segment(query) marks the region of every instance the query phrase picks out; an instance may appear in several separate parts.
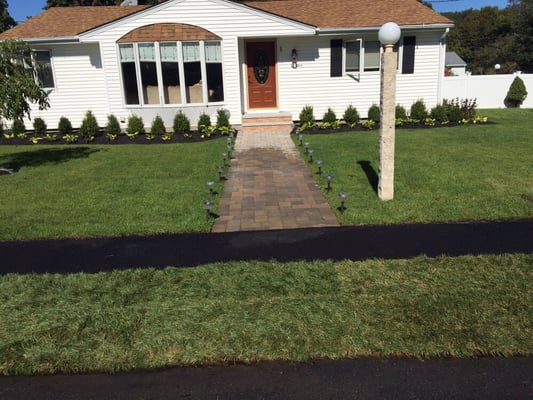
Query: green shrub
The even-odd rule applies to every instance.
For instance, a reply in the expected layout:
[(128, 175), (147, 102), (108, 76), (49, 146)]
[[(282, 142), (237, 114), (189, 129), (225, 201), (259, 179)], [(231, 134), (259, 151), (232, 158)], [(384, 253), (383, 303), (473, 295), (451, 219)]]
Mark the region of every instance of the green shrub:
[(202, 113), (199, 117), (197, 125), (198, 126), (198, 130), (201, 131), (206, 128), (211, 126), (211, 119), (209, 115), (205, 113)]
[(72, 134), (72, 125), (70, 121), (67, 117), (62, 116), (59, 121), (58, 126), (58, 132), (63, 136), (68, 134)]
[(321, 121), (329, 124), (333, 124), (335, 123), (337, 119), (336, 114), (329, 106), (326, 112), (325, 112)]
[(163, 119), (158, 115), (153, 119), (151, 126), (151, 134), (161, 136), (165, 134), (166, 132), (166, 127), (165, 127)]
[(444, 105), (438, 105), (431, 109), (430, 116), (430, 117), (440, 123), (447, 122), (449, 121), (446, 108)]
[(219, 109), (218, 111), (217, 109), (217, 124), (216, 122), (217, 129), (226, 128), (231, 128), (230, 122), (229, 121), (229, 117), (227, 111), (223, 109)]
[(380, 108), (378, 105), (374, 104), (372, 104), (368, 110), (368, 120), (372, 120), (373, 122), (378, 123), (380, 120), (381, 115)]
[(188, 135), (190, 132), (190, 122), (187, 116), (180, 110), (175, 116), (173, 126), (173, 132), (177, 134)]
[(96, 119), (94, 115), (91, 111), (87, 111), (87, 112), (83, 120), (79, 130), (79, 135), (84, 138), (88, 140), (92, 140), (99, 132), (99, 127)]
[(511, 85), (504, 100), (505, 105), (509, 107), (520, 107), (520, 106), (526, 98), (528, 94), (524, 83), (522, 79), (518, 76), (516, 76), (511, 84)]
[(308, 125), (313, 126), (315, 122), (315, 120), (313, 106), (309, 105), (305, 105), (299, 115), (299, 124), (302, 125)]
[(443, 107), (445, 108), (446, 114), (448, 121), (455, 123), (459, 122), (461, 119), (461, 111), (459, 106), (452, 100), (443, 99)]
[(13, 122), (12, 127), (12, 133), (16, 135), (17, 134), (22, 134), (26, 132), (26, 127), (23, 121), (19, 119), (15, 119)]
[(401, 105), (397, 104), (395, 108), (395, 119), (407, 120), (407, 114), (405, 108)]
[(359, 121), (360, 117), (358, 112), (356, 108), (354, 106), (350, 105), (351, 106), (348, 106), (344, 113), (343, 118), (346, 123), (351, 127), (355, 127)]
[(35, 135), (38, 136), (42, 136), (46, 134), (47, 126), (45, 122), (42, 118), (38, 117), (36, 117), (33, 122), (33, 126)]
[(127, 134), (131, 135), (136, 134), (143, 134), (145, 133), (144, 124), (143, 118), (132, 113), (132, 115), (128, 117), (128, 121), (126, 130)]
[(425, 104), (423, 100), (419, 99), (411, 105), (410, 112), (410, 117), (412, 120), (421, 121), (425, 120), (428, 116), (428, 112)]
[(115, 136), (120, 134), (121, 133), (121, 129), (120, 124), (116, 116), (112, 114), (107, 117), (108, 121), (105, 130), (106, 135)]

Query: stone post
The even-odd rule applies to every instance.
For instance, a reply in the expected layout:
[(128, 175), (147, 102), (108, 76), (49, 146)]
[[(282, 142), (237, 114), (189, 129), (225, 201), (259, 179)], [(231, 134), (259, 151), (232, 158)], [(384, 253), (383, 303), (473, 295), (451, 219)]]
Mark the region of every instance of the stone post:
[(393, 44), (385, 44), (381, 60), (381, 79), (380, 102), (381, 115), (380, 128), (379, 174), (378, 195), (381, 200), (392, 200), (394, 195), (394, 168), (395, 146), (395, 123), (396, 89), (396, 55), (393, 51)]

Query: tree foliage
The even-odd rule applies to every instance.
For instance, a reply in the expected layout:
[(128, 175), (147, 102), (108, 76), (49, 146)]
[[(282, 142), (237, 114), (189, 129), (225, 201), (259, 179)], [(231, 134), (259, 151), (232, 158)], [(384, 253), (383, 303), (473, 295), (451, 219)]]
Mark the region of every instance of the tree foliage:
[(37, 73), (40, 66), (34, 62), (30, 48), (25, 42), (9, 40), (0, 43), (0, 117), (13, 120), (21, 119), (26, 116), (30, 119), (30, 109), (32, 103), (36, 104), (41, 111), (49, 106), (47, 93), (41, 88)]
[(12, 18), (8, 11), (8, 4), (7, 0), (0, 0), (0, 33), (12, 28), (16, 25), (16, 21)]
[(443, 14), (454, 21), (455, 25), (448, 37), (448, 49), (457, 53), (468, 63), (468, 68), (474, 74), (487, 74), (494, 73), (496, 64), (500, 64), (502, 73), (510, 73), (520, 70), (527, 72), (533, 72), (532, 62), (533, 18), (533, 0), (509, 0), (509, 6), (503, 10), (496, 7), (485, 7), (478, 10), (470, 10)]

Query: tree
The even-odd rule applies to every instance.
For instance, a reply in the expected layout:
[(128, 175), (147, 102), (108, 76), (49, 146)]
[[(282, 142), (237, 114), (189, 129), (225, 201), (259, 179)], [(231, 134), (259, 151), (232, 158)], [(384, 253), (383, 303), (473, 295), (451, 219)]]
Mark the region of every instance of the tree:
[(12, 28), (16, 25), (16, 21), (12, 18), (8, 11), (8, 5), (7, 0), (0, 0), (0, 33)]
[(48, 96), (46, 92), (40, 87), (37, 76), (40, 66), (35, 63), (32, 54), (30, 47), (24, 42), (20, 41), (9, 40), (0, 43), (0, 118), (15, 120), (21, 120), (26, 116), (30, 119), (31, 103), (36, 104), (41, 111), (49, 107)]
[(533, 0), (510, 0), (509, 9), (514, 10), (517, 16), (515, 30), (515, 48), (516, 60), (521, 71), (528, 72), (533, 72)]

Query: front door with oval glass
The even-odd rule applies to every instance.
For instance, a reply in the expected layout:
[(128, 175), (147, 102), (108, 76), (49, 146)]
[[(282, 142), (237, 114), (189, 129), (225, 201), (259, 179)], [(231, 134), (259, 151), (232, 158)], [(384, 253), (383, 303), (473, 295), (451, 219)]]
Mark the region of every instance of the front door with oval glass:
[(249, 108), (277, 108), (277, 93), (276, 89), (277, 81), (276, 75), (275, 42), (270, 41), (268, 42), (250, 42), (246, 43), (247, 65), (248, 97), (249, 101)]

